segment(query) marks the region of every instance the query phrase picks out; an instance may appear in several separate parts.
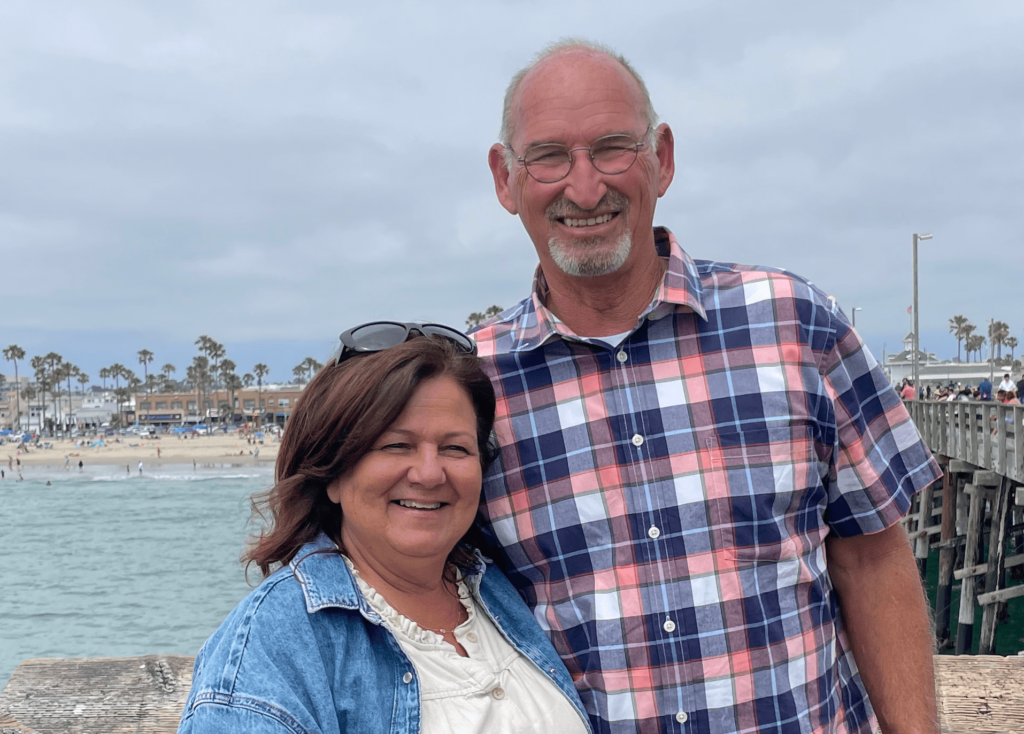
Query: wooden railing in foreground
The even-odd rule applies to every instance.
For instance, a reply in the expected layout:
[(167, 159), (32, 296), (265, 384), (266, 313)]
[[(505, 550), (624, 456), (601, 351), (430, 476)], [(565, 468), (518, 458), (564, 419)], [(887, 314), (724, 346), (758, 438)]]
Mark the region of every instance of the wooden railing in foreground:
[(971, 464), (977, 468), (993, 471), (1017, 483), (1024, 483), (1024, 405), (1004, 405), (997, 402), (936, 402), (916, 401), (903, 401), (917, 427), (932, 453)]
[[(0, 695), (0, 734), (173, 734), (191, 684), (192, 658), (177, 656), (147, 656), (132, 658), (64, 659), (39, 659), (22, 662)], [(991, 656), (935, 656), (936, 686), (943, 733), (999, 734), (1024, 733), (1024, 656), (1006, 658)], [(366, 705), (379, 705), (369, 700)]]

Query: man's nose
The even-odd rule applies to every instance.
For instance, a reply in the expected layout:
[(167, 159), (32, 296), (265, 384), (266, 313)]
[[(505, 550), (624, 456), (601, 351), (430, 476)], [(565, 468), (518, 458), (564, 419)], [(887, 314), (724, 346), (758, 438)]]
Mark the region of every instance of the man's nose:
[(565, 196), (580, 208), (588, 210), (595, 208), (607, 192), (608, 188), (603, 174), (597, 170), (589, 156), (589, 151), (585, 149), (579, 149), (572, 152), (574, 157), (571, 169), (565, 180)]
[(430, 488), (442, 484), (446, 479), (444, 468), (435, 447), (421, 447), (413, 457), (407, 475), (410, 482), (417, 485)]

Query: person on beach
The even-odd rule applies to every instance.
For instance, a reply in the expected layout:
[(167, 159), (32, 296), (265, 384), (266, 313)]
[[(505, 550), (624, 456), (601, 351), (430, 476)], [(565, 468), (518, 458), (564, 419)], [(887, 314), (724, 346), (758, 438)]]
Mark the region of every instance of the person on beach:
[(493, 458), (494, 393), (467, 336), (445, 326), (380, 322), (346, 330), (335, 358), (305, 387), (280, 447), (274, 488), (253, 504), (258, 513), (271, 521), (244, 556), (264, 574), (264, 581), (240, 603), (200, 650), (178, 734), (302, 732), (369, 734), (389, 732), (590, 733), (587, 718), (568, 671), (508, 580), (467, 541), (480, 500), (482, 474)]
[(78, 462), (78, 466), (80, 473), (83, 469), (84, 465), (82, 460), (80, 458), (80, 461)]
[(138, 471), (139, 475), (143, 475), (143, 463), (141, 460), (138, 464)]
[(497, 198), (508, 212), (518, 215), (540, 258), (530, 295), (474, 332), (484, 367), (496, 388), (500, 456), (486, 476), (481, 514), (497, 561), (532, 608), (571, 673), (597, 732), (875, 731), (899, 732), (937, 732), (929, 617), (915, 561), (899, 519), (909, 510), (912, 495), (941, 476), (898, 396), (834, 300), (807, 281), (780, 269), (692, 259), (669, 229), (653, 226), (655, 204), (674, 180), (673, 132), (658, 120), (642, 80), (625, 59), (603, 46), (572, 40), (551, 46), (513, 78), (506, 93), (500, 141), (488, 151)]

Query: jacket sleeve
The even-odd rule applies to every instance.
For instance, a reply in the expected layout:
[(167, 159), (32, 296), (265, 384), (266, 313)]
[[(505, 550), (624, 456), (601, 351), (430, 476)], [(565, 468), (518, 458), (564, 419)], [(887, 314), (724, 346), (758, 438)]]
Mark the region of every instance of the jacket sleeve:
[(311, 730), (303, 726), (285, 711), (254, 699), (246, 700), (242, 697), (232, 696), (224, 696), (232, 701), (220, 702), (216, 700), (204, 701), (200, 700), (190, 709), (180, 723), (177, 734), (318, 734), (318, 730)]

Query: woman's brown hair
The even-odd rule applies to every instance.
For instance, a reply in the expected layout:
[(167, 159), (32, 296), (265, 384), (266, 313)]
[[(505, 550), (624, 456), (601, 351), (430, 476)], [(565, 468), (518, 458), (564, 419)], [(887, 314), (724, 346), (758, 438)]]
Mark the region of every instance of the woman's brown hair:
[[(416, 337), (398, 346), (349, 359), (337, 366), (331, 361), (306, 386), (287, 425), (276, 464), (274, 487), (252, 499), (254, 519), (269, 520), (269, 526), (263, 527), (241, 559), (247, 564), (256, 564), (265, 577), (276, 564), (287, 565), (303, 545), (314, 540), (322, 531), (341, 548), (341, 509), (327, 497), (326, 487), (353, 467), (400, 415), (421, 382), (446, 375), (464, 388), (472, 401), (477, 421), (477, 445), (484, 470), (495, 459), (496, 449), (489, 441), (495, 414), (494, 390), (475, 356), (459, 351), (450, 341), (437, 337)], [(458, 544), (449, 559), (462, 567), (468, 560)]]

